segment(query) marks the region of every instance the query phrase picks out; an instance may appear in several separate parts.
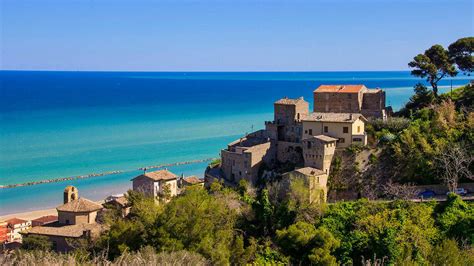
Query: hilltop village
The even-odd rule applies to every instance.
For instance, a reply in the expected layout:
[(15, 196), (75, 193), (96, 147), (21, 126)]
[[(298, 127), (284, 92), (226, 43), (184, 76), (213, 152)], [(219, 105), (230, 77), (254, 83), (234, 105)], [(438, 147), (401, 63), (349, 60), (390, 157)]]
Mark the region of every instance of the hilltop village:
[[(374, 125), (399, 122), (385, 104), (385, 93), (379, 89), (369, 89), (362, 85), (324, 85), (314, 91), (314, 107), (310, 113), (309, 103), (302, 98), (293, 99), (283, 98), (274, 103), (274, 120), (265, 122), (265, 128), (249, 134), (229, 144), (221, 153), (220, 161), (213, 161), (206, 170), (204, 180), (194, 176), (179, 176), (163, 168), (157, 171), (144, 171), (130, 180), (132, 187), (126, 194), (111, 196), (100, 202), (95, 202), (79, 196), (77, 187), (67, 186), (63, 193), (63, 203), (56, 208), (56, 213), (30, 220), (14, 218), (0, 223), (0, 240), (4, 243), (1, 257), (10, 258), (23, 254), (39, 254), (33, 261), (41, 261), (46, 265), (52, 265), (52, 258), (90, 258), (95, 263), (97, 251), (101, 260), (121, 265), (147, 261), (153, 256), (172, 256), (174, 264), (195, 265), (247, 265), (250, 261), (257, 265), (297, 265), (300, 260), (314, 265), (351, 265), (362, 256), (377, 256), (388, 253), (390, 261), (396, 262), (405, 256), (401, 249), (386, 251), (387, 246), (398, 248), (406, 244), (415, 247), (426, 247), (429, 260), (448, 244), (458, 255), (456, 261), (467, 261), (458, 265), (471, 265), (468, 255), (471, 249), (458, 248), (456, 240), (447, 239), (452, 236), (466, 244), (471, 239), (462, 237), (472, 235), (472, 197), (457, 193), (449, 193), (443, 185), (420, 186), (404, 185), (386, 185), (390, 189), (403, 189), (402, 194), (390, 194), (400, 192), (384, 190), (382, 197), (351, 200), (349, 193), (334, 201), (333, 194), (338, 188), (333, 181), (338, 179), (337, 165), (351, 161), (342, 154), (371, 154), (387, 143), (380, 141), (391, 133), (379, 131), (379, 142), (374, 142)], [(351, 187), (371, 175), (358, 176), (350, 167)], [(428, 245), (410, 240), (415, 238), (434, 242)], [(473, 94), (470, 85), (457, 91)], [(328, 200), (328, 181), (330, 181), (330, 204), (320, 204)], [(387, 228), (395, 233), (389, 236), (379, 228)], [(369, 183), (369, 189), (377, 190), (377, 184)], [(443, 104), (454, 104), (448, 100), (437, 108), (444, 108)], [(387, 159), (378, 153), (381, 162)], [(371, 167), (378, 169), (377, 160)], [(438, 265), (456, 265), (442, 262)], [(437, 243), (440, 234), (444, 239)], [(341, 245), (346, 242), (358, 245)], [(19, 247), (21, 252), (11, 252)], [(302, 256), (299, 249), (306, 250)], [(337, 104), (330, 104), (332, 98)], [(350, 242), (355, 237), (358, 242)], [(313, 255), (322, 253), (324, 257)]]
[(303, 178), (309, 187), (312, 194), (312, 200), (320, 200), (325, 201), (327, 197), (327, 182), (332, 160), (336, 150), (354, 145), (367, 146), (367, 135), (365, 131), (365, 124), (368, 118), (379, 118), (384, 120), (391, 114), (391, 108), (385, 106), (385, 92), (380, 89), (370, 89), (363, 85), (320, 85), (313, 93), (313, 112), (309, 112), (309, 103), (301, 97), (296, 99), (283, 98), (274, 102), (274, 120), (265, 122), (265, 129), (251, 133), (228, 144), (227, 148), (221, 151), (221, 165), (207, 169), (205, 176), (207, 186), (216, 180), (222, 181), (230, 185), (236, 185), (243, 179), (256, 186), (260, 177), (265, 174), (270, 174), (289, 165), (293, 170), (283, 173), (284, 179)]
[[(206, 169), (204, 181), (196, 176), (181, 177), (165, 169), (147, 173), (146, 168), (142, 174), (132, 179), (132, 190), (155, 199), (157, 204), (169, 202), (174, 197), (190, 186), (209, 187), (214, 181), (220, 181), (229, 186), (235, 186), (243, 179), (255, 186), (259, 178), (270, 177), (275, 170), (294, 168), (283, 173), (283, 179), (289, 181), (295, 179), (303, 180), (309, 189), (309, 202), (325, 202), (327, 198), (327, 183), (332, 160), (336, 150), (355, 145), (367, 145), (367, 135), (364, 128), (368, 117), (386, 119), (390, 112), (390, 108), (385, 107), (385, 92), (380, 89), (369, 89), (362, 85), (322, 85), (314, 91), (314, 103), (313, 112), (309, 112), (309, 103), (302, 98), (292, 99), (284, 98), (274, 102), (274, 121), (265, 121), (265, 129), (254, 132), (234, 141), (221, 151), (221, 164)], [(130, 214), (130, 204), (124, 195), (110, 196), (101, 204), (79, 196), (77, 188), (68, 185), (63, 192), (63, 204), (57, 207), (57, 215), (48, 215), (32, 220), (13, 218), (0, 223), (0, 241), (10, 248), (20, 247), (23, 237), (39, 236), (46, 237), (52, 244), (52, 250), (63, 252), (75, 249), (74, 242), (83, 239), (96, 239), (104, 229), (100, 221), (106, 209), (116, 210), (122, 218)]]

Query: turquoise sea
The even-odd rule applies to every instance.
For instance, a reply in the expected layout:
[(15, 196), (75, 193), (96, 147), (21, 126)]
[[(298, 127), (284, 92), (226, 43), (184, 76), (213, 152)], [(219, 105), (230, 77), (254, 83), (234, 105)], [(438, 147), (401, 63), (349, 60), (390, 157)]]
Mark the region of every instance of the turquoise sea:
[[(11, 188), (0, 189), (0, 215), (17, 212), (55, 207), (61, 203), (63, 188), (67, 185), (77, 185), (80, 195), (96, 200), (114, 194), (125, 192), (131, 185), (130, 179), (139, 174), (138, 168), (147, 166), (190, 161), (218, 157), (220, 149), (234, 139), (246, 133), (263, 127), (264, 121), (272, 119), (273, 102), (279, 98), (303, 96), (312, 104), (312, 91), (321, 84), (364, 84), (369, 87), (380, 87), (386, 90), (388, 103), (398, 110), (413, 93), (413, 85), (422, 80), (410, 76), (408, 72), (210, 72), (54, 72), (0, 71), (0, 186), (56, 178), (101, 173), (120, 170), (124, 173), (77, 180)], [(207, 162), (168, 167), (177, 174), (203, 176)], [(442, 81), (442, 92), (467, 83), (471, 77), (462, 76)]]

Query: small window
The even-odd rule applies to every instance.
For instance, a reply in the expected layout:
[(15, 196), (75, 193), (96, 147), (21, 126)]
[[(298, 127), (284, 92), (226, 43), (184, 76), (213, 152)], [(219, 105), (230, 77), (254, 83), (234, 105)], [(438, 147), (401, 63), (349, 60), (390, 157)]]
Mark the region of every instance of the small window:
[(328, 131), (328, 126), (324, 126), (324, 132), (327, 133)]
[(356, 142), (360, 142), (363, 140), (360, 138), (353, 138), (353, 141)]
[(360, 126), (357, 126), (357, 133), (360, 133)]
[(309, 129), (309, 135), (310, 135), (314, 134), (312, 133), (312, 129)]
[(348, 127), (343, 127), (343, 133), (348, 133)]
[(307, 143), (307, 148), (310, 149), (311, 149), (311, 143), (309, 140)]
[(338, 139), (339, 143), (345, 143), (345, 139), (344, 138), (340, 138)]
[(305, 134), (308, 134), (308, 130), (305, 130)]

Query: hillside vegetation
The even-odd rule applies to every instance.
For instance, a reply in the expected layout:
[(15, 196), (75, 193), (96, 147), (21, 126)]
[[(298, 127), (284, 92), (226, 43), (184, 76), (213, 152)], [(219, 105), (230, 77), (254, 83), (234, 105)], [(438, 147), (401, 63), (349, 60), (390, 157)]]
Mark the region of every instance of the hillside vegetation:
[(129, 198), (133, 205), (132, 214), (127, 218), (121, 218), (110, 209), (104, 219), (109, 229), (98, 241), (91, 243), (82, 243), (75, 252), (62, 255), (40, 250), (37, 244), (34, 251), (21, 251), (4, 258), (2, 264), (27, 265), (98, 264), (135, 265), (145, 262), (149, 264), (179, 265), (239, 265), (251, 263), (256, 265), (281, 264), (326, 265), (349, 264), (360, 265), (367, 263), (433, 265), (468, 265), (474, 263), (472, 244), (474, 240), (474, 205), (463, 201), (457, 196), (451, 195), (446, 203), (415, 203), (407, 201), (377, 202), (362, 200), (324, 205), (307, 203), (305, 193), (299, 188), (292, 189), (286, 197), (279, 199), (270, 187), (255, 195), (243, 181), (238, 191), (221, 187), (217, 182), (210, 191), (198, 188), (191, 188), (164, 206), (155, 204), (153, 200), (130, 191)]

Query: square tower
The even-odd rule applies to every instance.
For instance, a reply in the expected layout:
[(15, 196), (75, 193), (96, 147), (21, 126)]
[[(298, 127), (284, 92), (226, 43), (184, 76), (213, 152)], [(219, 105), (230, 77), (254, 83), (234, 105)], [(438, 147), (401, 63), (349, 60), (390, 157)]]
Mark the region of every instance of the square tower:
[(303, 140), (302, 142), (303, 150), (304, 163), (305, 167), (311, 167), (322, 170), (324, 172), (329, 175), (330, 165), (335, 152), (336, 144), (337, 139), (324, 135), (319, 135), (317, 136), (312, 136)]

